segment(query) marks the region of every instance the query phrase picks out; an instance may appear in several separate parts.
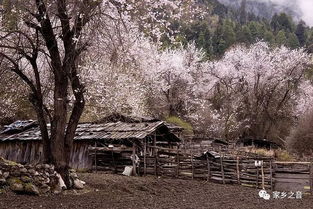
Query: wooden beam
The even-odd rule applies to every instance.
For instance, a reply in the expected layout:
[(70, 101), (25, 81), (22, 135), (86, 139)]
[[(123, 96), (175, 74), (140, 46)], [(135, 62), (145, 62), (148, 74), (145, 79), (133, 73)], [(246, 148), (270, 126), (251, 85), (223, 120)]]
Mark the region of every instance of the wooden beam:
[(136, 147), (134, 143), (133, 142), (133, 147), (132, 154), (133, 158), (132, 159), (133, 171), (133, 175), (136, 176), (137, 176), (136, 165), (135, 159), (136, 153)]
[(310, 192), (312, 196), (313, 192), (313, 180), (312, 177), (313, 179), (312, 166), (312, 160), (310, 163)]
[(240, 182), (240, 160), (238, 155), (237, 158), (236, 164), (237, 176), (237, 180), (238, 184), (242, 184)]
[(310, 162), (286, 162), (278, 161), (274, 161), (275, 164), (308, 164), (308, 165), (312, 163)]
[(156, 145), (156, 132), (154, 132), (153, 141), (153, 146), (154, 146), (153, 150), (153, 154), (156, 154), (156, 147), (155, 149)]
[(157, 170), (158, 164), (157, 166), (158, 162), (158, 154), (156, 150), (156, 153), (154, 155), (154, 164), (155, 176), (158, 176), (158, 171)]
[(148, 148), (156, 149), (160, 150), (171, 151), (175, 152), (179, 149), (174, 149), (168, 148), (157, 146), (153, 146), (147, 145)]
[(208, 172), (207, 177), (207, 181), (210, 181), (211, 175), (210, 161), (209, 160), (208, 154), (206, 154), (207, 166)]
[(273, 170), (272, 159), (270, 162), (270, 176), (271, 180), (270, 178), (271, 182), (271, 191), (273, 191)]
[(221, 147), (219, 147), (220, 161), (220, 166), (222, 177), (223, 184), (225, 184), (225, 178), (224, 171), (223, 160), (223, 156), (221, 151)]
[(179, 150), (177, 150), (176, 161), (177, 164), (176, 177), (180, 176), (179, 175), (180, 161), (180, 155)]
[(263, 160), (261, 166), (261, 170), (262, 184), (262, 189), (264, 189), (265, 181), (264, 177), (265, 179), (264, 174)]
[(146, 172), (147, 168), (146, 161), (147, 147), (147, 140), (145, 137), (144, 142), (144, 174), (146, 177)]
[(113, 166), (114, 168), (114, 173), (117, 173), (117, 169), (114, 157), (113, 149), (111, 152)]
[[(95, 170), (97, 173), (97, 151), (95, 148)], [(95, 140), (95, 147), (97, 147), (97, 143)]]
[(257, 171), (256, 178), (256, 188), (258, 188), (259, 176), (259, 167), (257, 167), (256, 173)]
[(193, 156), (193, 152), (192, 150), (191, 156), (189, 157), (191, 157), (192, 171), (192, 181), (194, 178), (194, 165)]

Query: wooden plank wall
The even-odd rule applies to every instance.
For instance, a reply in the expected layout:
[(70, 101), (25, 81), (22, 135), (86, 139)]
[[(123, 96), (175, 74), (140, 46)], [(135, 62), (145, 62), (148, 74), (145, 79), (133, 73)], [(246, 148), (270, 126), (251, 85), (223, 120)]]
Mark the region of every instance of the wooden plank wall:
[(89, 146), (87, 143), (79, 142), (73, 144), (73, 149), (71, 154), (71, 158), (70, 167), (71, 167), (78, 170), (87, 170), (92, 169), (92, 160), (90, 156), (89, 155)]
[(20, 163), (24, 163), (22, 164), (28, 163), (35, 164), (40, 162), (42, 158), (42, 151), (43, 153), (41, 142), (35, 141), (12, 141), (8, 142), (1, 142), (0, 145), (0, 156), (6, 159)]
[[(0, 157), (13, 161), (24, 164), (36, 164), (41, 162), (43, 157), (42, 153), (43, 153), (42, 143), (39, 141), (33, 141), (27, 140), (29, 141), (18, 141), (0, 142)], [(73, 147), (73, 151), (71, 154), (71, 159), (70, 166), (75, 169), (92, 169), (92, 164), (88, 149), (89, 145), (83, 142), (77, 142), (79, 143), (74, 143)]]

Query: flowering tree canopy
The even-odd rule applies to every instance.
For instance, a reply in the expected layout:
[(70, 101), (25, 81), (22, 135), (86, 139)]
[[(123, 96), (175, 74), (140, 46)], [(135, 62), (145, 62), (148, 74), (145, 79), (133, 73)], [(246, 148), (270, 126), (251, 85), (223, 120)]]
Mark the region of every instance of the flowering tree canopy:
[(242, 136), (244, 135), (259, 138), (266, 138), (281, 137), (284, 133), (284, 127), (289, 127), (288, 124), (292, 122), (297, 113), (295, 109), (300, 107), (298, 100), (301, 96), (301, 89), (305, 82), (305, 73), (311, 61), (311, 56), (306, 53), (302, 49), (296, 50), (291, 50), (285, 47), (271, 49), (266, 42), (259, 42), (249, 47), (241, 46), (237, 46), (229, 50), (221, 60), (208, 63), (205, 75), (202, 79), (203, 83), (202, 93), (209, 103), (210, 107), (215, 114), (213, 123), (222, 124), (224, 135), (227, 138)]

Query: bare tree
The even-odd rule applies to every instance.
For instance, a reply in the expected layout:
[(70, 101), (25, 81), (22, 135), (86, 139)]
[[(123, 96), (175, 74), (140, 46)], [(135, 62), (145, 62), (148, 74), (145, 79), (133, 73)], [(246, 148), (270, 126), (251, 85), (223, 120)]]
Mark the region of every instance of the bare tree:
[[(100, 1), (85, 0), (77, 1), (55, 0), (47, 1), (39, 0), (21, 2), (18, 11), (20, 15), (15, 28), (8, 30), (4, 27), (1, 28), (0, 45), (0, 52), (1, 64), (6, 64), (7, 68), (20, 77), (28, 86), (31, 92), (29, 96), (31, 102), (36, 112), (43, 142), (44, 161), (55, 165), (57, 170), (65, 180), (66, 184), (69, 185), (69, 178), (68, 173), (71, 150), (76, 129), (84, 108), (85, 103), (84, 98), (84, 87), (81, 82), (78, 74), (77, 67), (80, 55), (85, 49), (88, 43), (85, 39), (84, 31), (97, 11)], [(51, 73), (53, 80), (51, 86), (53, 86), (53, 95), (52, 108), (48, 108), (44, 102), (42, 77), (47, 73)], [(68, 98), (70, 94), (74, 94), (75, 100), (70, 108)], [(50, 119), (51, 125), (51, 130), (49, 133), (47, 125)]]

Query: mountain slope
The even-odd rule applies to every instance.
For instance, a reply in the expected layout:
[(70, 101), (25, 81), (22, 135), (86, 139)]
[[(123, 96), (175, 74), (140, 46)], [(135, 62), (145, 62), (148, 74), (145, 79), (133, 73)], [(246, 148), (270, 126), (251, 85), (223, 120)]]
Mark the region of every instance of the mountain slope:
[[(276, 13), (281, 13), (283, 12), (291, 16), (297, 21), (301, 20), (302, 13), (297, 2), (298, 1), (288, 1), (282, 0), (278, 1), (268, 0), (246, 0), (246, 8), (247, 12), (251, 13), (257, 16), (264, 18), (269, 19)], [(239, 9), (240, 8), (242, 4), (242, 0), (217, 0), (221, 3), (235, 9)]]

